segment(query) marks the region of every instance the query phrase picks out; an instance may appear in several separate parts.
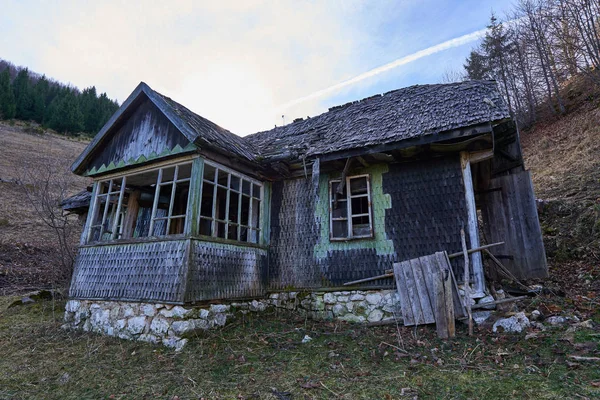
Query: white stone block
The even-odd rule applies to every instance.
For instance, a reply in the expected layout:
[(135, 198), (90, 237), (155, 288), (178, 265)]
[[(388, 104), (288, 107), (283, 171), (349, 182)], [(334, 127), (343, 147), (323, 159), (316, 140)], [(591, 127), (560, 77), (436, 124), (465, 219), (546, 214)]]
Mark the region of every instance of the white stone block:
[(384, 315), (384, 313), (379, 309), (375, 309), (369, 313), (367, 320), (370, 322), (378, 322), (382, 320)]
[(346, 303), (346, 307), (349, 312), (353, 312), (354, 307), (354, 303), (350, 301), (351, 302)]
[(349, 301), (349, 296), (345, 295), (342, 295), (337, 297), (337, 301), (340, 302), (344, 303), (348, 301)]
[(120, 319), (115, 322), (115, 328), (118, 330), (123, 330), (125, 327), (127, 323), (128, 322), (124, 319)]
[(349, 299), (349, 300), (354, 301), (361, 301), (365, 299), (365, 296), (362, 294), (352, 294)]
[(127, 332), (128, 332), (133, 335), (137, 335), (143, 333), (144, 330), (146, 326), (146, 317), (144, 316), (136, 316), (138, 317), (133, 317), (128, 319), (127, 324)]
[(493, 326), (493, 332), (497, 332), (498, 328), (502, 328), (504, 332), (521, 332), (525, 329), (530, 326), (530, 322), (523, 312), (521, 312), (514, 315), (509, 318), (501, 319), (495, 322)]
[(382, 300), (382, 298), (381, 294), (377, 293), (370, 293), (366, 295), (366, 301), (370, 304), (374, 305), (378, 305)]
[(195, 325), (192, 321), (194, 320), (186, 320), (184, 321), (176, 321), (171, 324), (171, 327), (176, 335), (180, 336), (186, 333), (195, 329)]
[(169, 322), (165, 319), (159, 316), (156, 316), (152, 321), (150, 327), (150, 331), (156, 335), (160, 336), (164, 336), (168, 331), (169, 327)]
[(225, 314), (221, 313), (214, 315), (214, 323), (218, 326), (224, 326), (226, 322), (227, 318)]
[(230, 306), (229, 305), (221, 304), (212, 304), (210, 307), (210, 311), (214, 313), (224, 313), (230, 310)]
[(493, 304), (495, 300), (494, 300), (493, 296), (489, 295), (486, 296), (478, 300), (478, 304), (484, 309), (488, 310), (492, 310), (496, 308), (495, 304)]
[(149, 304), (142, 304), (140, 308), (141, 313), (147, 316), (152, 317), (156, 315), (157, 313), (157, 309), (155, 305)]
[(75, 300), (69, 300), (66, 305), (65, 307), (65, 311), (73, 313), (79, 310), (81, 304), (79, 301)]
[(335, 306), (334, 304), (332, 311), (334, 316), (341, 316), (346, 314), (347, 313), (347, 309), (345, 305), (341, 304), (336, 304)]
[(323, 300), (325, 304), (335, 304), (336, 302), (336, 296), (333, 294), (335, 293), (327, 292), (329, 293), (325, 293), (323, 297)]
[(199, 313), (199, 317), (203, 319), (207, 319), (210, 313), (207, 309), (200, 309)]

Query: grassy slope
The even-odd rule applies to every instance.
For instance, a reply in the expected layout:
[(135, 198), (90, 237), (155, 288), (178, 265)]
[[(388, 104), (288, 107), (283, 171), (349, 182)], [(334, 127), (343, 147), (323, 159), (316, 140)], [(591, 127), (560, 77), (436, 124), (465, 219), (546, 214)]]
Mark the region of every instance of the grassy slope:
[[(263, 316), (232, 324), (221, 330), (203, 334), (195, 338), (179, 353), (159, 347), (90, 334), (66, 332), (59, 328), (61, 304), (53, 315), (50, 302), (8, 309), (0, 318), (0, 398), (63, 399), (90, 399), (105, 398), (128, 399), (156, 398), (171, 399), (290, 399), (336, 398), (355, 399), (444, 398), (457, 399), (534, 398), (538, 399), (593, 398), (600, 396), (600, 369), (589, 363), (570, 363), (567, 356), (573, 354), (592, 356), (598, 353), (598, 333), (588, 330), (566, 335), (563, 330), (548, 331), (526, 341), (522, 335), (489, 334), (484, 329), (474, 337), (468, 338), (464, 327), (460, 328), (456, 339), (444, 342), (437, 340), (434, 329), (394, 327), (368, 328), (339, 322), (335, 323), (312, 322), (301, 319)], [(300, 343), (306, 333), (314, 339), (308, 343)]]
[[(24, 124), (10, 125), (0, 121), (0, 208), (0, 294), (9, 293), (20, 288), (47, 285), (48, 267), (55, 261), (56, 247), (56, 235), (38, 216), (24, 194), (24, 185), (30, 185), (28, 171), (40, 176), (48, 168), (55, 170), (54, 179), (66, 181), (70, 194), (78, 192), (88, 184), (89, 180), (72, 174), (69, 168), (72, 162), (85, 147), (86, 143), (50, 133), (34, 133), (40, 130)], [(71, 239), (76, 240), (79, 234), (76, 228)]]

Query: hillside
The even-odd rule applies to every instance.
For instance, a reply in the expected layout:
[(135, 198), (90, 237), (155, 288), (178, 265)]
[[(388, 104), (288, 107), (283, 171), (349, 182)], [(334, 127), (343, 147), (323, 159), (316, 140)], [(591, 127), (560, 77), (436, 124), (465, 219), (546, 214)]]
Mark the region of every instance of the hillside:
[[(57, 187), (64, 185), (69, 195), (75, 193), (89, 184), (90, 180), (73, 175), (69, 168), (73, 160), (86, 147), (86, 142), (73, 140), (53, 133), (46, 133), (38, 127), (24, 123), (10, 124), (0, 122), (0, 147), (2, 155), (0, 159), (0, 295), (23, 289), (49, 285), (53, 276), (53, 269), (57, 262), (57, 236), (53, 229), (41, 220), (25, 193), (28, 188), (30, 192), (36, 187), (36, 180), (42, 179), (47, 172), (53, 172), (49, 191), (55, 194)], [(75, 216), (70, 219), (73, 230), (69, 236), (70, 242), (75, 242), (79, 235), (80, 229)]]

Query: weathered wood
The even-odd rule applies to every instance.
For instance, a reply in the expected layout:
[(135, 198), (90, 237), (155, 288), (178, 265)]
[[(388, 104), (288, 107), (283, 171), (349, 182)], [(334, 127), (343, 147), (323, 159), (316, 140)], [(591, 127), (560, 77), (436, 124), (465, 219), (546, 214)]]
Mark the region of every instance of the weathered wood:
[[(463, 172), (463, 179), (468, 218), (468, 230), (470, 245), (473, 249), (479, 247), (479, 235), (478, 230), (477, 214), (471, 169), (471, 164), (468, 152), (461, 152), (461, 164)], [(474, 284), (474, 297), (483, 297), (485, 288), (483, 265), (481, 254), (476, 252), (471, 255)]]
[(545, 252), (530, 175), (527, 170), (512, 174), (491, 179), (490, 186), (495, 187), (501, 187), (501, 191), (491, 192), (483, 194), (482, 211), (485, 232), (488, 239), (497, 242), (506, 242), (494, 250), (493, 253), (511, 255), (514, 259), (505, 261), (504, 265), (517, 279), (543, 278), (547, 277), (548, 272)]
[(444, 291), (445, 287), (444, 282), (444, 271), (438, 268), (433, 277), (433, 293), (435, 309), (435, 313), (436, 331), (439, 338), (444, 339), (448, 338), (448, 326), (447, 324), (448, 320), (446, 314), (447, 309), (445, 301), (446, 297)]
[(138, 214), (139, 208), (139, 200), (141, 195), (141, 191), (137, 190), (133, 190), (129, 195), (127, 206), (127, 210), (123, 224), (123, 239), (128, 239), (132, 237)]
[(405, 326), (410, 326), (415, 324), (415, 318), (412, 309), (410, 305), (411, 301), (406, 283), (402, 271), (404, 263), (395, 263), (394, 266), (395, 274), (393, 274), (395, 277), (397, 289), (399, 296), (403, 317), (403, 321)]
[[(497, 242), (499, 243), (494, 243), (470, 249), (466, 252), (469, 254), (473, 254), (472, 253), (481, 251), (504, 244), (504, 242)], [(461, 252), (453, 253), (449, 254), (448, 257), (450, 259), (458, 257), (464, 256), (464, 254), (461, 250)]]
[(519, 301), (522, 300), (530, 298), (527, 296), (518, 296), (520, 297), (515, 297), (502, 299), (491, 302), (473, 305), (471, 308), (472, 310), (485, 308), (490, 305), (495, 305), (502, 304)]
[[(414, 279), (416, 283), (415, 286), (417, 297), (413, 301), (417, 300), (420, 306), (424, 321), (435, 321), (435, 317), (433, 311), (433, 302), (431, 301), (429, 292), (427, 289), (429, 286), (422, 270), (426, 264), (430, 264), (431, 260), (427, 257), (421, 257), (423, 258), (414, 259), (409, 261)], [(418, 284), (421, 282), (426, 284)]]
[(464, 257), (464, 279), (463, 285), (464, 297), (464, 304), (466, 308), (468, 316), (469, 336), (473, 336), (473, 324), (471, 308), (471, 291), (469, 279), (469, 260), (467, 247), (466, 242), (465, 233), (463, 229), (461, 229), (461, 240), (463, 249)]
[(459, 297), (452, 269), (446, 252), (436, 253), (436, 257), (438, 258), (440, 267), (444, 269), (444, 285), (445, 305), (446, 307), (445, 314), (447, 321), (448, 337), (455, 337), (455, 321), (456, 315), (455, 311), (456, 307), (454, 303), (454, 299)]

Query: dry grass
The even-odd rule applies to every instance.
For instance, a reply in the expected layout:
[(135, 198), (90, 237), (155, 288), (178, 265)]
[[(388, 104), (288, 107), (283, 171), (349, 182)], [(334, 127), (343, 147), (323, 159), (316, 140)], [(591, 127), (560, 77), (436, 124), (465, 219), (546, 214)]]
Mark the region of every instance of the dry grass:
[[(40, 219), (24, 194), (24, 189), (32, 186), (27, 177), (28, 173), (34, 176), (50, 166), (58, 172), (56, 178), (67, 182), (69, 192), (76, 193), (89, 185), (89, 179), (76, 176), (70, 172), (70, 165), (86, 146), (86, 142), (79, 141), (51, 133), (39, 133), (40, 129), (33, 129), (22, 123), (12, 126), (6, 123), (0, 123), (0, 146), (2, 157), (0, 157), (0, 294), (6, 294), (41, 286), (48, 286), (51, 280), (50, 271), (57, 255), (57, 240), (56, 233)], [(75, 244), (80, 233), (76, 229), (71, 239)]]
[[(594, 201), (600, 198), (600, 111), (597, 104), (590, 100), (582, 104), (574, 111), (558, 120), (546, 124), (540, 123), (530, 131), (522, 132), (521, 139), (526, 167), (531, 170), (534, 184), (538, 197), (547, 200), (559, 199), (590, 200)], [(588, 97), (594, 98), (591, 93)]]
[[(523, 335), (493, 334), (486, 330), (477, 331), (475, 338), (466, 337), (466, 329), (460, 328), (456, 339), (444, 342), (437, 339), (433, 328), (402, 328), (389, 327), (369, 328), (338, 322), (312, 322), (297, 318), (280, 318), (270, 316), (248, 319), (192, 339), (180, 354), (158, 347), (85, 333), (65, 332), (59, 328), (62, 308), (52, 309), (52, 302), (9, 308), (0, 319), (0, 399), (95, 399), (100, 398), (133, 399), (157, 398), (168, 399), (309, 399), (325, 398), (358, 399), (445, 398), (451, 399), (484, 398), (534, 398), (538, 399), (597, 398), (600, 394), (600, 370), (594, 364), (570, 363), (566, 355), (574, 353), (581, 354), (579, 342), (586, 342), (587, 356), (598, 354), (598, 333), (588, 330), (567, 337), (562, 330), (544, 333), (525, 341)], [(307, 334), (314, 339), (303, 345), (301, 339)]]

